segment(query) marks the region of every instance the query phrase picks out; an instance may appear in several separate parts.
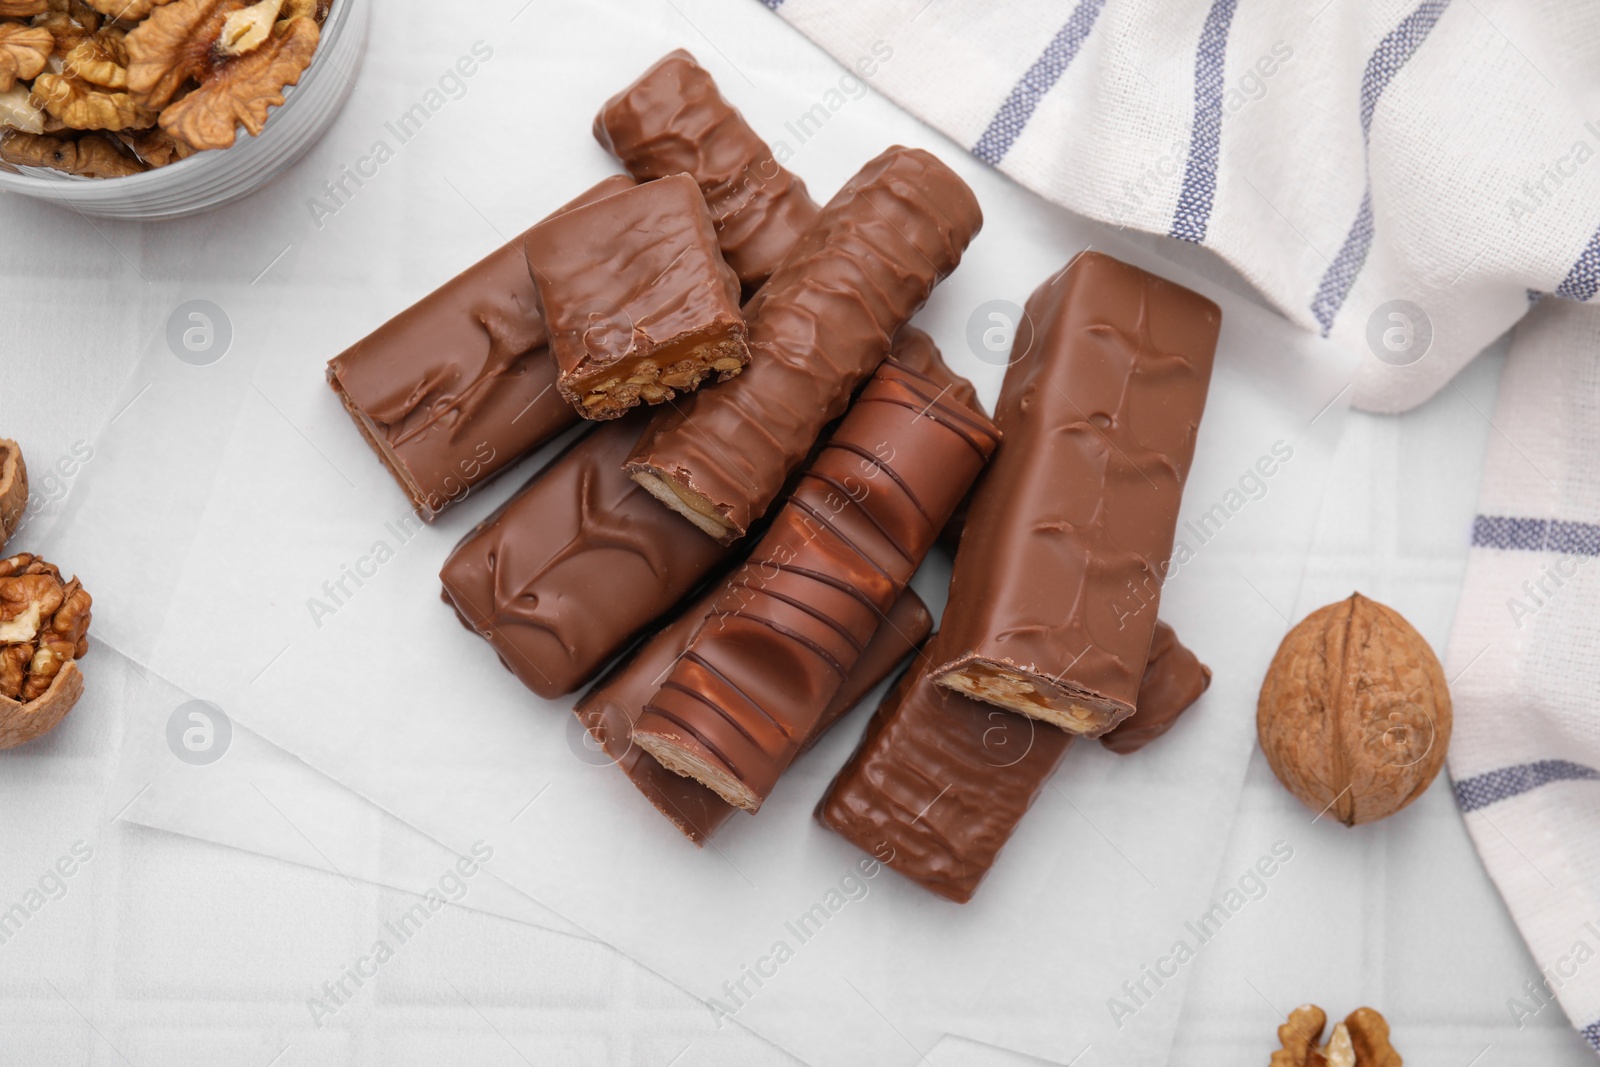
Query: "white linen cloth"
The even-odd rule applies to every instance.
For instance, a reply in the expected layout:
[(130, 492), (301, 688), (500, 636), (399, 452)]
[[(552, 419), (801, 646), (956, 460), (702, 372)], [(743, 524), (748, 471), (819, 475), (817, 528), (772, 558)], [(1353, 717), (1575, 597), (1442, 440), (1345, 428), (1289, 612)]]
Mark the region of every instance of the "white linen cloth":
[(1455, 700), (1456, 730), (1449, 761), (1457, 798), (1477, 847), (1543, 971), (1519, 989), (1508, 991), (1504, 1010), (1521, 1026), (1558, 1000), (1592, 1047), (1600, 1050), (1600, 813), (1600, 643), (1595, 632), (1600, 610), (1600, 406), (1600, 309), (1545, 299), (1518, 328), (1493, 418), (1499, 432), (1490, 438), (1468, 569), (1446, 664)]
[[(1351, 396), (1356, 408), (1395, 413), (1421, 403), (1526, 312), (1533, 292), (1589, 301), (1600, 278), (1600, 6), (1583, 0), (1031, 0), (763, 0), (784, 18), (885, 94), (1028, 188), (1081, 214), (1113, 224), (1203, 244), (1225, 257), (1293, 323), (1331, 337), (1363, 358)], [(825, 98), (791, 125), (796, 149), (845, 97)]]

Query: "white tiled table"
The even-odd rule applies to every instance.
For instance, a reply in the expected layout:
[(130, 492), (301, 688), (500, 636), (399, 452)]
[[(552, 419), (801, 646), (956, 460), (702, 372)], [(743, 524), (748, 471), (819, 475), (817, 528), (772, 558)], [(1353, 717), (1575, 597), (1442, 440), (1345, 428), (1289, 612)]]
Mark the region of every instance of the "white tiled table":
[[(373, 923), (405, 909), (408, 895), (302, 866), (115, 822), (124, 798), (109, 795), (122, 733), (113, 698), (88, 701), (54, 737), (0, 758), (0, 908), (19, 898), (80, 839), (95, 855), (20, 933), (0, 945), (0, 1064), (325, 1064), (476, 1063), (747, 1064), (793, 1061), (735, 1026), (712, 1031), (703, 1005), (609, 948), (466, 909), (451, 909), (344, 1009), (356, 1022), (337, 1036), (311, 1027), (304, 999), (337, 972), (320, 961), (354, 959)], [(1590, 1064), (1594, 1059), (1553, 1007), (1519, 1031), (1504, 1004), (1536, 970), (1477, 860), (1443, 781), (1398, 819), (1356, 832), (1312, 819), (1276, 785), (1259, 755), (1252, 767), (1222, 870), (1224, 882), (1280, 839), (1294, 843), (1297, 859), (1199, 955), (1172, 1062), (1187, 1065), (1263, 1062), (1282, 1010), (1313, 999), (1338, 1016), (1363, 1002), (1385, 1009), (1411, 1064)], [(0, 197), (5, 299), (0, 304), (0, 434), (20, 439), (36, 472), (96, 435), (143, 345), (216, 255), (205, 247), (251, 235), (250, 207), (156, 231), (91, 222), (64, 211)], [(1307, 602), (1337, 599), (1355, 588), (1401, 608), (1439, 648), (1449, 635), (1500, 358), (1491, 352), (1435, 401), (1402, 418), (1351, 417), (1307, 576)], [(783, 69), (806, 70), (828, 62), (748, 0), (729, 4), (726, 24)], [(938, 1065), (1035, 1062), (965, 1041), (947, 1040), (929, 1054)], [(652, 5), (645, 22), (695, 44), (671, 6)], [(372, 54), (366, 78), (404, 80), (404, 71), (389, 54)], [(315, 283), (291, 256), (267, 284)], [(1178, 249), (1186, 264), (1218, 274), (1199, 252)], [(428, 32), (419, 13), (402, 40)], [(398, 206), (409, 176), (390, 179)], [(461, 993), (440, 997), (439, 974)]]

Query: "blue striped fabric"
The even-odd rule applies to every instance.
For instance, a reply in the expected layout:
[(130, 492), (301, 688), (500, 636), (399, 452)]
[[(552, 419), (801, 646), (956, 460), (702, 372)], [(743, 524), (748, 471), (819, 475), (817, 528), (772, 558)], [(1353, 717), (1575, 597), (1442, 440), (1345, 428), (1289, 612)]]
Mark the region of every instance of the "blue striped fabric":
[(1508, 516), (1478, 515), (1473, 522), (1472, 546), (1510, 550), (1546, 551), (1572, 555), (1600, 556), (1600, 525), (1576, 522)]
[(1499, 769), (1456, 782), (1454, 786), (1455, 796), (1459, 807), (1465, 814), (1559, 781), (1600, 781), (1600, 770), (1565, 760), (1542, 760)]
[(761, 0), (771, 10), (776, 11), (783, 4), (784, 0)]
[(1600, 286), (1600, 229), (1590, 239), (1584, 251), (1556, 291), (1557, 295), (1580, 301), (1586, 301), (1593, 297)]
[(975, 156), (991, 165), (998, 165), (1026, 126), (1042, 98), (1057, 82), (1073, 61), (1092, 30), (1106, 0), (1079, 0), (1077, 6), (1040, 55), (1010, 92), (971, 151)]
[[(1369, 143), (1372, 119), (1380, 98), (1397, 73), (1417, 51), (1449, 4), (1451, 0), (1425, 0), (1382, 39), (1366, 64), (1361, 91), (1361, 119), (1364, 144)], [(1369, 175), (1357, 217), (1339, 252), (1324, 274), (1311, 308), (1324, 336), (1328, 335), (1369, 253), (1374, 231), (1370, 179)]]
[(1219, 156), (1227, 40), (1237, 0), (1214, 0), (1202, 30), (1195, 65), (1195, 106), (1189, 153), (1182, 185), (1169, 234), (1175, 238), (1199, 243), (1205, 240), (1215, 195)]

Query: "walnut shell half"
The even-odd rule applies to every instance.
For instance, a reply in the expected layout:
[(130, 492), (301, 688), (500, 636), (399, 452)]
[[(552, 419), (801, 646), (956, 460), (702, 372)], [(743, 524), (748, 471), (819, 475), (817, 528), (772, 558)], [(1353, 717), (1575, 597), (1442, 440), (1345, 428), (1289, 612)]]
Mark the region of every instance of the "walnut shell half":
[(59, 671), (41, 696), (25, 704), (0, 695), (0, 750), (18, 747), (42, 736), (55, 728), (77, 702), (83, 691), (83, 675), (76, 663), (68, 661)]
[(25, 512), (29, 491), (26, 467), (20, 447), (15, 441), (0, 438), (0, 550), (20, 525)]
[(1452, 727), (1452, 705), (1441, 665), (1423, 637), (1397, 611), (1357, 594), (1344, 601), (1317, 610), (1290, 631), (1276, 653), (1259, 695), (1257, 724), (1260, 745), (1279, 781), (1314, 812), (1327, 812), (1348, 826), (1375, 821), (1396, 813), (1424, 792), (1444, 764)]
[(82, 693), (82, 680), (75, 661), (87, 652), (92, 600), (76, 578), (63, 580), (56, 566), (25, 552), (0, 561), (0, 749), (14, 747), (38, 737), (59, 723)]

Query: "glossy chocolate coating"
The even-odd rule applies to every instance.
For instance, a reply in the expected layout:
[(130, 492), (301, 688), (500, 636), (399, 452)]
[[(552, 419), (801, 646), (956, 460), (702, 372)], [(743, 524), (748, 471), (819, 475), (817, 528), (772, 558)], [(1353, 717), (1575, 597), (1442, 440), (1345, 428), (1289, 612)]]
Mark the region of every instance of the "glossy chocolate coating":
[(748, 361), (738, 279), (723, 260), (707, 207), (693, 178), (678, 174), (640, 185), (541, 222), (525, 234), (524, 247), (558, 372), (557, 387), (582, 416), (593, 419), (614, 418), (641, 402), (659, 403), (696, 388), (709, 373), (730, 379)]
[[(969, 900), (1076, 737), (1047, 724), (965, 697), (931, 681), (926, 668), (947, 649), (940, 631), (916, 665), (903, 675), (877, 710), (857, 748), (817, 807), (818, 821), (934, 893), (962, 904)], [(1182, 656), (1152, 658), (1138, 694), (1139, 714), (1170, 723), (1198, 695)]]
[[(554, 698), (580, 689), (637, 636), (670, 611), (738, 553), (711, 540), (678, 515), (659, 505), (621, 470), (621, 461), (636, 442), (648, 416), (638, 412), (600, 426), (556, 456), (512, 498), (459, 543), (440, 572), (445, 596), (465, 625), (488, 640), (509, 670), (540, 696)], [(904, 354), (909, 368), (930, 377), (947, 398), (971, 392), (970, 383), (950, 371), (927, 336), (908, 329), (895, 352)]]
[(721, 96), (713, 79), (686, 50), (677, 50), (665, 56), (602, 108), (594, 124), (595, 137), (640, 182), (687, 172), (699, 185), (713, 217), (723, 254), (748, 294), (755, 291), (775, 269), (819, 210), (801, 181), (774, 160), (772, 150)]
[(895, 337), (891, 358), (901, 365), (934, 379), (940, 385), (940, 399), (952, 400), (973, 412), (983, 412), (983, 407), (971, 381), (951, 370), (944, 361), (941, 353), (931, 336), (915, 326), (908, 325), (901, 328)]
[(665, 511), (619, 469), (642, 428), (639, 416), (604, 423), (563, 452), (457, 546), (440, 572), (444, 591), (465, 624), (490, 642), (507, 668), (539, 696), (552, 699), (580, 688), (631, 640), (690, 593), (726, 558), (727, 552), (677, 516)]
[[(328, 363), (327, 376), (357, 425), (409, 497), (420, 516), (428, 521), (468, 492), (573, 425), (579, 417), (554, 388), (556, 373), (546, 346), (548, 339), (519, 236), (395, 317)], [(605, 179), (557, 211), (556, 215), (634, 186), (630, 178), (619, 175)]]
[[(714, 587), (611, 671), (581, 699), (573, 710), (604, 753), (616, 764), (646, 798), (685, 835), (699, 846), (738, 810), (697, 781), (672, 773), (631, 742), (632, 727), (645, 705), (706, 618), (720, 590)], [(895, 603), (801, 749), (809, 748), (927, 638), (932, 629), (932, 617), (918, 596), (908, 588)]]
[(790, 472), (803, 462), (824, 426), (843, 412), (853, 391), (889, 352), (891, 338), (928, 297), (935, 283), (955, 268), (967, 244), (981, 226), (981, 213), (969, 188), (949, 168), (924, 151), (895, 146), (867, 164), (823, 210), (771, 278), (746, 306), (752, 364), (735, 380), (659, 412), (629, 460), (627, 469), (637, 478), (670, 485), (673, 494), (705, 503), (707, 521), (720, 526), (719, 538), (727, 542), (742, 536), (775, 500)]
[(731, 803), (755, 812), (795, 755), (999, 440), (989, 420), (941, 394), (938, 382), (886, 361), (801, 478), (797, 488), (747, 562), (724, 582), (710, 615), (635, 725), (633, 739), (670, 769), (693, 774)]
[(1209, 686), (1212, 673), (1192, 651), (1180, 643), (1172, 628), (1158, 621), (1145, 671), (1140, 685), (1137, 709), (1134, 715), (1100, 738), (1101, 743), (1113, 752), (1124, 755), (1138, 751), (1171, 729), (1182, 713), (1196, 702)]
[(1133, 712), (1154, 631), (1163, 568), (1171, 554), (1180, 500), (1207, 394), (1221, 314), (1214, 303), (1189, 290), (1102, 254), (1088, 252), (1039, 287), (1026, 304), (1034, 341), (1008, 368), (995, 414), (1006, 441), (975, 493), (956, 558), (941, 647), (948, 655), (932, 672), (940, 684), (1091, 737), (1099, 737)]

